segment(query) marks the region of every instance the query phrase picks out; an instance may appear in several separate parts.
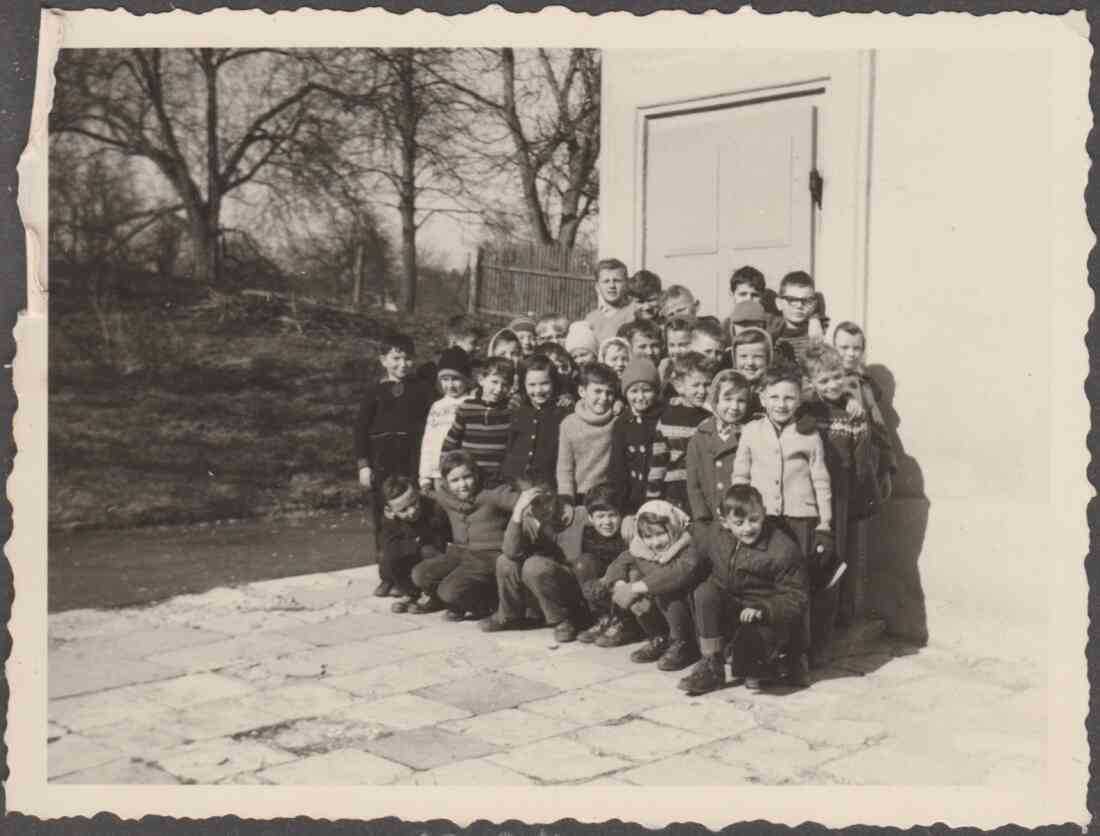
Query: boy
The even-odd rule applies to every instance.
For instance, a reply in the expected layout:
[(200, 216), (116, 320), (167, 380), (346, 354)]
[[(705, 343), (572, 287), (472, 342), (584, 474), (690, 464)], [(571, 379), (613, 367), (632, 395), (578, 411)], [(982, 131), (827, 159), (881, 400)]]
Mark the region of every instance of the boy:
[(694, 352), (690, 352), (675, 360), (672, 366), (671, 382), (677, 394), (677, 402), (667, 405), (663, 410), (657, 424), (652, 456), (653, 463), (650, 472), (651, 483), (647, 489), (647, 495), (662, 497), (683, 510), (688, 510), (686, 455), (688, 443), (698, 427), (711, 415), (705, 407), (709, 378), (706, 372), (706, 362), (703, 356)]
[[(760, 492), (766, 515), (797, 542), (817, 590), (827, 592), (817, 564), (832, 552), (832, 495), (824, 443), (815, 426), (801, 427), (798, 415), (802, 402), (802, 380), (798, 369), (777, 366), (766, 373), (763, 398), (764, 416), (749, 422), (743, 429), (734, 463), (733, 484), (750, 484)], [(810, 640), (811, 661), (823, 659), (831, 627), (808, 619), (805, 628)]]
[(681, 317), (693, 322), (698, 314), (699, 302), (688, 288), (681, 285), (672, 285), (662, 294), (661, 307), (661, 317), (666, 322), (677, 317)]
[(747, 689), (759, 690), (780, 654), (785, 655), (788, 679), (800, 688), (809, 685), (802, 626), (807, 604), (807, 581), (802, 557), (795, 542), (766, 518), (761, 494), (751, 486), (739, 485), (728, 488), (722, 499), (717, 522), (693, 526), (693, 538), (712, 566), (709, 578), (693, 591), (694, 615), (702, 657), (690, 674), (678, 682), (678, 687), (696, 696), (725, 686), (724, 644), (729, 638), (734, 676), (744, 676)]
[(733, 465), (742, 427), (749, 417), (752, 396), (750, 383), (739, 373), (727, 369), (718, 373), (711, 383), (708, 394), (708, 405), (712, 415), (703, 422), (689, 442), (686, 453), (687, 487), (691, 515), (694, 521), (709, 521), (718, 518), (718, 508), (725, 491), (732, 483)]
[(471, 369), (468, 355), (460, 347), (450, 347), (441, 353), (438, 362), (438, 382), (442, 397), (433, 403), (428, 414), (421, 445), (419, 476), (420, 487), (425, 490), (433, 487), (439, 478), (439, 462), (446, 436), (452, 425), (459, 405), (470, 398)]
[(381, 546), (381, 528), (385, 504), (380, 490), (387, 477), (393, 475), (416, 477), (424, 425), (434, 397), (430, 386), (421, 380), (409, 380), (415, 351), (413, 339), (403, 334), (387, 334), (382, 340), (378, 357), (385, 376), (381, 380), (367, 387), (360, 405), (354, 429), (354, 445), (359, 484), (370, 492), (371, 519), (374, 525), (374, 544), (377, 551)]
[(628, 407), (612, 425), (612, 441), (609, 470), (609, 478), (614, 490), (618, 507), (627, 514), (633, 514), (648, 499), (661, 497), (656, 485), (656, 475), (651, 470), (658, 421), (661, 414), (661, 405), (657, 399), (660, 383), (656, 367), (646, 357), (635, 357), (628, 365), (622, 377), (622, 388)]
[(528, 626), (525, 616), (528, 596), (535, 600), (547, 626), (552, 627), (555, 641), (561, 643), (573, 642), (577, 636), (576, 625), (584, 618), (581, 593), (561, 542), (573, 532), (572, 540), (579, 542), (579, 534), (585, 520), (548, 489), (537, 487), (522, 494), (515, 506), (505, 532), (501, 554), (496, 563), (496, 575), (499, 604), (496, 613), (480, 623), (484, 632), (494, 632)]
[[(770, 336), (762, 329), (751, 328), (741, 332), (733, 339), (730, 351), (732, 368), (744, 376), (754, 388), (754, 395), (758, 396), (760, 387), (762, 386), (765, 372), (772, 364), (772, 342)], [(793, 362), (793, 357), (789, 359)]]
[(827, 323), (814, 314), (818, 304), (818, 297), (812, 277), (804, 271), (795, 271), (785, 275), (781, 281), (777, 301), (781, 316), (768, 328), (777, 352), (781, 345), (790, 345), (797, 361), (801, 366), (807, 348), (813, 343), (823, 339)]
[(529, 356), (534, 350), (536, 346), (536, 329), (537, 325), (534, 319), (528, 316), (521, 316), (512, 320), (508, 325), (508, 329), (512, 331), (518, 339), (522, 357)]
[(761, 302), (766, 290), (766, 282), (764, 274), (756, 268), (750, 265), (744, 265), (733, 272), (729, 280), (729, 295), (732, 307), (735, 308), (739, 304), (750, 301)]
[(692, 335), (691, 351), (702, 355), (705, 361), (705, 372), (709, 378), (720, 370), (725, 353), (725, 344), (720, 324), (711, 317), (699, 317), (693, 326)]
[(627, 340), (629, 344), (631, 357), (644, 357), (656, 366), (661, 360), (661, 329), (653, 319), (637, 319), (621, 328), (618, 336)]
[(635, 303), (635, 320), (651, 321), (658, 318), (660, 313), (662, 290), (660, 276), (648, 270), (639, 270), (630, 279), (628, 283), (628, 293)]
[(594, 332), (587, 322), (578, 321), (570, 324), (565, 341), (565, 347), (573, 359), (578, 369), (582, 368), (597, 361), (597, 354), (599, 346)]
[(539, 346), (552, 343), (560, 345), (564, 344), (569, 327), (569, 323), (567, 318), (557, 313), (548, 313), (539, 317), (536, 323), (536, 342)]
[(510, 359), (497, 357), (487, 360), (480, 369), (478, 377), (479, 395), (458, 405), (453, 423), (444, 440), (442, 448), (444, 453), (462, 449), (470, 452), (478, 466), (482, 485), (490, 487), (497, 483), (501, 465), (506, 454), (509, 429), (511, 424), (511, 411), (509, 400), (516, 370)]
[(633, 521), (624, 518), (616, 497), (616, 492), (610, 483), (600, 483), (587, 493), (585, 508), (585, 525), (582, 531), (579, 557), (574, 564), (574, 572), (591, 611), (599, 616), (596, 624), (578, 634), (577, 639), (583, 643), (601, 642), (601, 646), (612, 647), (632, 643), (641, 637), (637, 623), (630, 615), (611, 607), (606, 591), (599, 582), (610, 566), (627, 548), (633, 533)]
[(597, 307), (586, 316), (584, 321), (588, 323), (595, 335), (598, 344), (615, 335), (622, 325), (634, 319), (635, 313), (635, 304), (630, 299), (627, 292), (628, 271), (625, 264), (617, 259), (611, 258), (602, 260), (597, 264), (596, 277)]
[(681, 315), (665, 321), (665, 343), (667, 355), (657, 364), (662, 383), (661, 398), (666, 401), (672, 397), (674, 393), (669, 380), (673, 361), (691, 350), (692, 330), (694, 320)]
[(419, 597), (419, 592), (412, 580), (412, 571), (420, 561), (435, 558), (445, 553), (446, 545), (452, 538), (450, 523), (446, 513), (434, 500), (421, 494), (412, 480), (405, 476), (389, 476), (382, 485), (382, 494), (385, 501), (384, 520), (382, 526), (382, 549), (379, 561), (379, 574), (383, 584), (392, 587), (389, 594), (399, 596), (390, 609), (396, 613), (405, 613)]
[(583, 504), (585, 495), (595, 485), (607, 480), (612, 438), (612, 423), (615, 417), (612, 407), (617, 386), (617, 378), (613, 370), (599, 362), (580, 369), (579, 399), (575, 411), (562, 421), (559, 431), (559, 446), (557, 464), (557, 485), (559, 494), (570, 504)]

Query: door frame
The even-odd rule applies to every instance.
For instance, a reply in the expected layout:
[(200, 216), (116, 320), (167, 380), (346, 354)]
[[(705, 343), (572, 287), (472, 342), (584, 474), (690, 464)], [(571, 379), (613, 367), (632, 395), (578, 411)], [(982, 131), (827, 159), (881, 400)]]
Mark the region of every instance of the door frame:
[(817, 164), (825, 180), (823, 209), (816, 214), (814, 232), (816, 279), (828, 300), (830, 314), (866, 324), (868, 268), (868, 224), (870, 148), (874, 86), (874, 54), (872, 50), (811, 51), (760, 49), (724, 50), (608, 50), (604, 52), (602, 129), (600, 250), (603, 256), (628, 254), (638, 266), (644, 257), (644, 180), (646, 124), (650, 118), (710, 107), (720, 108), (747, 104), (755, 100), (825, 88), (813, 96), (818, 107)]

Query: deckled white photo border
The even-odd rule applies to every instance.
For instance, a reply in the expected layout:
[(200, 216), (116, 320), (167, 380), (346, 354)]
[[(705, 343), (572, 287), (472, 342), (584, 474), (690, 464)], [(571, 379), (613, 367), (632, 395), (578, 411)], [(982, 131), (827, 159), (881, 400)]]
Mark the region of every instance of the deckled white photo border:
[[(377, 9), (354, 13), (304, 11), (271, 15), (221, 10), (202, 15), (180, 12), (139, 17), (123, 12), (44, 13), (31, 139), (20, 166), (20, 204), (28, 231), (28, 309), (17, 326), (15, 441), (19, 450), (8, 489), (14, 508), (14, 533), (5, 550), (14, 570), (16, 592), (12, 615), (13, 652), (6, 669), (11, 688), (7, 737), (11, 777), (7, 786), (8, 809), (48, 818), (111, 811), (123, 817), (159, 814), (197, 818), (225, 814), (262, 818), (304, 815), (327, 819), (396, 816), (412, 822), (444, 817), (464, 826), (477, 819), (552, 822), (565, 817), (594, 822), (617, 818), (652, 826), (690, 820), (716, 829), (737, 821), (761, 819), (794, 825), (809, 820), (836, 828), (857, 823), (905, 827), (936, 822), (989, 828), (1012, 822), (1025, 826), (1088, 820), (1085, 805), (1088, 759), (1084, 723), (1087, 706), (1085, 659), (1087, 585), (1082, 565), (1089, 545), (1085, 509), (1092, 492), (1086, 480), (1088, 411), (1083, 385), (1088, 369), (1083, 338), (1092, 306), (1085, 265), (1093, 240), (1083, 212), (1088, 161), (1084, 143), (1091, 121), (1087, 97), (1091, 51), (1084, 13), (1061, 16), (1005, 14), (981, 18), (956, 13), (907, 18), (881, 15), (836, 15), (820, 18), (798, 13), (764, 16), (746, 10), (732, 16), (663, 12), (640, 18), (621, 12), (594, 17), (557, 8), (518, 16), (493, 7), (475, 15), (449, 17), (419, 12), (396, 16)], [(1059, 231), (1050, 245), (1052, 499), (1063, 524), (1048, 556), (1055, 579), (1050, 624), (1049, 764), (1046, 784), (1027, 792), (960, 787), (793, 787), (759, 786), (646, 788), (563, 786), (531, 788), (180, 786), (79, 786), (46, 784), (46, 472), (47, 438), (46, 119), (52, 94), (52, 67), (58, 45), (77, 47), (279, 45), (589, 46), (607, 48), (735, 48), (972, 47), (976, 50), (1025, 46), (1050, 50), (1052, 119), (1052, 229)]]

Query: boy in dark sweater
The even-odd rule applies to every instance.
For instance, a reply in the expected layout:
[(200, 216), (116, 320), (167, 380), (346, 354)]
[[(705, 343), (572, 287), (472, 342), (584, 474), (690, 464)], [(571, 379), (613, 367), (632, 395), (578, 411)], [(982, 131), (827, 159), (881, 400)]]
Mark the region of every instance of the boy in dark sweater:
[(694, 352), (689, 352), (673, 362), (671, 381), (677, 395), (675, 401), (664, 408), (657, 424), (657, 431), (653, 447), (653, 464), (650, 470), (651, 483), (646, 493), (651, 496), (661, 496), (682, 510), (688, 510), (689, 504), (687, 489), (686, 453), (688, 443), (700, 424), (711, 415), (705, 407), (709, 378), (705, 372), (706, 362), (703, 356)]
[(804, 562), (798, 545), (766, 518), (761, 493), (746, 484), (729, 488), (723, 497), (718, 521), (693, 526), (693, 541), (711, 563), (710, 577), (696, 588), (693, 595), (695, 621), (702, 657), (691, 673), (679, 682), (679, 688), (695, 695), (722, 688), (726, 681), (724, 647), (728, 641), (734, 675), (745, 677), (746, 687), (757, 691), (774, 673), (779, 656), (784, 656), (787, 679), (802, 688), (809, 683), (802, 626), (809, 594)]
[(781, 316), (772, 320), (768, 329), (777, 354), (783, 345), (789, 345), (799, 365), (803, 363), (806, 350), (812, 343), (822, 341), (828, 324), (824, 318), (816, 313), (819, 301), (813, 278), (805, 271), (794, 271), (785, 275), (781, 281), (777, 301)]
[(459, 450), (468, 451), (477, 463), (483, 485), (492, 486), (499, 482), (500, 469), (507, 450), (508, 434), (512, 419), (509, 401), (515, 373), (513, 362), (504, 358), (489, 358), (478, 371), (479, 395), (463, 403), (457, 409), (453, 423), (443, 443), (443, 453)]
[[(382, 524), (385, 502), (380, 489), (388, 476), (401, 475), (416, 478), (421, 441), (427, 416), (434, 399), (434, 392), (430, 384), (422, 380), (409, 379), (413, 369), (414, 345), (412, 338), (401, 334), (388, 334), (381, 341), (379, 360), (384, 372), (383, 379), (367, 387), (361, 402), (354, 429), (354, 444), (359, 484), (370, 492), (370, 504), (376, 554), (380, 554)], [(384, 580), (381, 585), (387, 595), (391, 588)]]
[(651, 472), (655, 439), (662, 407), (657, 398), (660, 382), (656, 366), (645, 357), (634, 357), (624, 371), (621, 383), (628, 407), (612, 425), (611, 455), (608, 476), (615, 491), (618, 504), (624, 513), (633, 514), (647, 499), (660, 498), (655, 474)]
[(636, 641), (641, 637), (640, 629), (631, 615), (612, 607), (608, 588), (601, 586), (600, 581), (612, 563), (626, 550), (633, 531), (633, 520), (624, 520), (615, 490), (609, 482), (594, 486), (585, 499), (586, 522), (581, 535), (580, 555), (574, 564), (574, 571), (591, 612), (597, 616), (596, 624), (577, 635), (578, 640), (584, 643), (594, 643), (606, 634), (611, 635), (604, 646), (618, 646)]
[(437, 557), (445, 553), (446, 545), (451, 539), (451, 528), (447, 515), (435, 501), (420, 493), (415, 482), (405, 475), (389, 476), (381, 487), (385, 503), (384, 520), (382, 526), (382, 549), (379, 561), (379, 575), (384, 584), (389, 584), (399, 598), (390, 609), (397, 613), (407, 612), (411, 604), (419, 598), (419, 592), (412, 580), (412, 570), (422, 560)]

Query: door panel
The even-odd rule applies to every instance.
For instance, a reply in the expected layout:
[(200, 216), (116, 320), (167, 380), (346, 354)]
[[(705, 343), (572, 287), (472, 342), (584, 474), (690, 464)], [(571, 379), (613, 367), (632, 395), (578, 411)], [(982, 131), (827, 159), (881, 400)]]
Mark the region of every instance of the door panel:
[(701, 299), (701, 310), (723, 317), (729, 313), (728, 278), (735, 268), (750, 263), (765, 273), (770, 287), (776, 288), (783, 274), (795, 269), (812, 270), (814, 212), (808, 188), (809, 172), (813, 168), (815, 116), (811, 98), (736, 107), (703, 113), (667, 116), (647, 121), (644, 266), (661, 275), (664, 285), (685, 284)]

